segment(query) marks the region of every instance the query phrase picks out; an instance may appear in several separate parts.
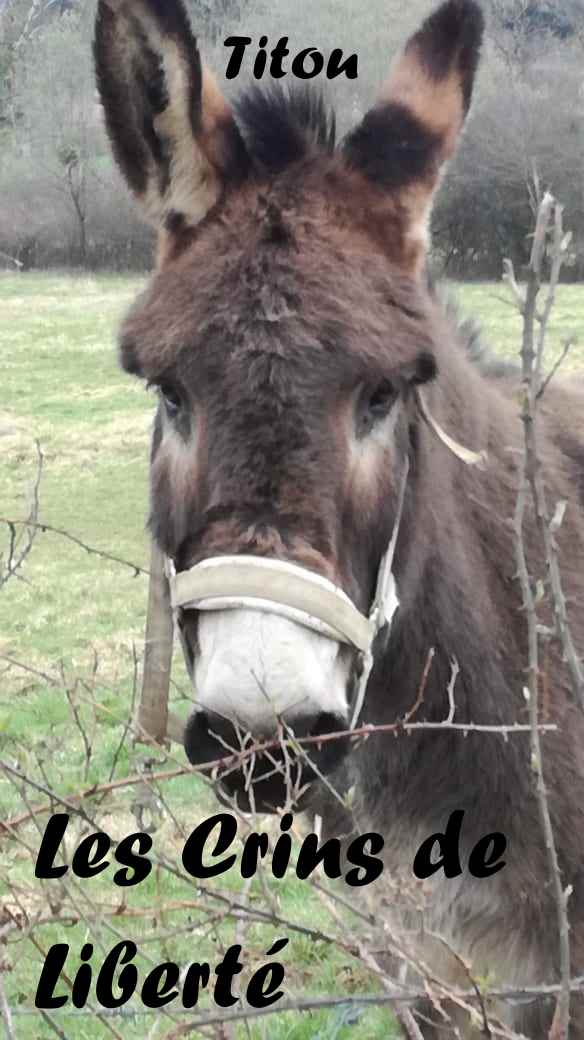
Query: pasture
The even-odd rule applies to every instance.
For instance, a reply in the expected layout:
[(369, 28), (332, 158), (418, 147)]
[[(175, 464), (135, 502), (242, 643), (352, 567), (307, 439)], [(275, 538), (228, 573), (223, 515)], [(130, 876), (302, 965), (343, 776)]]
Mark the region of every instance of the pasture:
[[(0, 518), (15, 521), (27, 519), (38, 471), (37, 440), (43, 459), (38, 490), (38, 521), (74, 536), (87, 546), (145, 569), (149, 563), (146, 530), (148, 443), (155, 400), (141, 385), (118, 370), (115, 352), (115, 327), (142, 284), (136, 277), (35, 275), (0, 276)], [(179, 748), (167, 756), (133, 745), (127, 729), (143, 640), (147, 589), (145, 576), (122, 564), (91, 553), (57, 533), (39, 532), (21, 569), (0, 588), (0, 758), (28, 780), (0, 771), (0, 821), (12, 820), (47, 801), (47, 787), (63, 798), (137, 771), (185, 764)], [(106, 874), (82, 884), (73, 913), (70, 891), (62, 911), (67, 936), (52, 903), (60, 897), (56, 883), (33, 884), (33, 859), (47, 817), (35, 815), (18, 829), (19, 839), (3, 837), (0, 846), (0, 930), (10, 924), (7, 945), (0, 949), (0, 965), (12, 1009), (31, 1012), (44, 949), (67, 940), (74, 955), (89, 937), (103, 954), (126, 933), (135, 936), (144, 966), (166, 960), (213, 959), (222, 948), (241, 940), (248, 964), (258, 964), (279, 935), (291, 935), (285, 956), (287, 994), (374, 993), (375, 977), (348, 954), (307, 934), (284, 932), (281, 926), (213, 920), (211, 896), (203, 909), (197, 885), (158, 867), (143, 885), (120, 892)], [(161, 800), (141, 800), (136, 785), (110, 791), (99, 804), (88, 798), (82, 803), (114, 837), (132, 832), (140, 819), (152, 823), (157, 853), (178, 861), (185, 834), (216, 807), (202, 780), (181, 775), (160, 787)], [(370, 1010), (349, 1021), (344, 1009), (303, 1015), (279, 1015), (235, 1030), (234, 1036), (285, 1040), (381, 1039), (391, 1035), (391, 1015), (383, 1009)], [(286, 920), (330, 933), (330, 909), (305, 882), (258, 877), (243, 892), (241, 877), (234, 872), (209, 883), (218, 894), (270, 909)], [(521, 323), (499, 284), (452, 286), (463, 310), (479, 321), (493, 349), (508, 357), (518, 355)], [(138, 1014), (110, 1022), (56, 1012), (54, 1018), (67, 1038), (168, 1036), (173, 1023)], [(551, 366), (568, 334), (578, 337), (564, 367), (584, 366), (584, 288), (560, 286), (546, 357)], [(33, 1013), (15, 1017), (17, 1040), (56, 1035)], [(177, 654), (172, 708), (185, 716), (189, 697), (182, 666)], [(25, 926), (27, 915), (44, 914), (45, 903), (52, 905), (45, 924), (34, 928), (34, 943), (12, 922)], [(11, 532), (4, 522), (0, 530), (0, 553), (6, 562)]]

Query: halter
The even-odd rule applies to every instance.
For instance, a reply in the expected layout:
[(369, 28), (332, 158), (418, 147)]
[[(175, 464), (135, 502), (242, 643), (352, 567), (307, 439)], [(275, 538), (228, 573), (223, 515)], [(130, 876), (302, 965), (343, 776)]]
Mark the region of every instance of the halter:
[[(360, 611), (342, 589), (326, 578), (298, 564), (258, 556), (240, 555), (209, 557), (187, 570), (176, 573), (173, 561), (166, 557), (163, 562), (167, 581), (165, 603), (161, 608), (152, 586), (161, 580), (161, 556), (153, 547), (153, 568), (159, 572), (151, 577), (148, 626), (155, 634), (160, 631), (160, 618), (151, 606), (163, 611), (168, 626), (171, 613), (182, 639), (180, 617), (183, 610), (207, 611), (245, 608), (280, 615), (324, 636), (350, 646), (355, 653), (354, 676), (350, 730), (356, 727), (363, 705), (366, 690), (375, 659), (375, 640), (381, 629), (391, 626), (399, 604), (393, 564), (402, 518), (410, 465), (406, 456), (399, 487), (396, 514), (388, 546), (380, 562), (372, 604), (367, 615)], [(148, 631), (141, 706), (138, 719), (139, 727), (154, 739), (180, 739), (181, 724), (167, 709), (171, 651), (161, 638), (158, 647), (149, 644)], [(481, 466), (486, 460), (485, 452), (475, 453), (459, 444), (446, 434), (432, 417), (418, 387), (416, 400), (421, 416), (441, 442), (465, 464)], [(183, 638), (183, 651), (188, 670), (192, 677), (191, 658)], [(166, 680), (166, 704), (156, 701)]]
[(367, 684), (374, 661), (373, 644), (380, 629), (391, 623), (399, 604), (392, 567), (401, 521), (410, 461), (406, 458), (399, 489), (397, 513), (388, 547), (380, 563), (373, 602), (368, 615), (362, 614), (342, 589), (329, 580), (297, 564), (250, 555), (224, 556), (207, 558), (188, 570), (176, 573), (172, 561), (168, 561), (171, 608), (178, 623), (180, 609), (188, 609), (202, 611), (247, 608), (282, 616), (331, 639), (351, 646), (357, 655), (357, 672), (359, 676), (352, 713), (350, 728), (354, 728), (360, 714)]

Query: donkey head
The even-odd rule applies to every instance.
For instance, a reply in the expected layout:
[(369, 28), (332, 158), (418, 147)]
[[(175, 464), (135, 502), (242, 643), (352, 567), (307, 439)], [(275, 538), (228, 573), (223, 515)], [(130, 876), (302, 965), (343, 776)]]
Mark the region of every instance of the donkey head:
[[(288, 561), (332, 581), (366, 614), (370, 608), (380, 562), (393, 530), (405, 460), (413, 458), (418, 469), (414, 388), (434, 378), (441, 359), (423, 275), (429, 210), (445, 161), (451, 156), (469, 106), (482, 33), (482, 15), (474, 0), (448, 0), (425, 22), (391, 70), (379, 101), (336, 150), (333, 121), (319, 98), (308, 93), (248, 90), (233, 113), (203, 65), (181, 0), (99, 0), (95, 46), (97, 77), (112, 147), (121, 171), (159, 236), (157, 271), (124, 324), (121, 340), (122, 367), (156, 387), (160, 396), (151, 459), (151, 531), (179, 573), (210, 557), (249, 555)], [(195, 764), (216, 759), (238, 745), (238, 733), (269, 740), (291, 728), (297, 738), (345, 730), (350, 717), (354, 655), (352, 648), (279, 614), (230, 605), (232, 609), (184, 611), (180, 623), (196, 692), (196, 707), (187, 729), (186, 752)], [(284, 801), (287, 779), (303, 783), (315, 774), (287, 748), (222, 778), (245, 806), (272, 807)], [(330, 770), (342, 752), (339, 740), (308, 748), (315, 772)], [(416, 539), (410, 485), (399, 549), (403, 557)]]

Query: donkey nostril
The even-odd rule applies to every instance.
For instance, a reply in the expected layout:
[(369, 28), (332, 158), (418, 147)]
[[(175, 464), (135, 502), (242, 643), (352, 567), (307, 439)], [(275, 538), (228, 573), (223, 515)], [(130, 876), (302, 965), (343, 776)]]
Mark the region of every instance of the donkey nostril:
[(199, 765), (228, 756), (233, 750), (238, 748), (237, 736), (235, 728), (229, 721), (201, 710), (194, 712), (187, 723), (184, 744), (186, 754), (191, 764)]
[(341, 717), (334, 713), (330, 712), (321, 712), (317, 717), (316, 721), (310, 732), (310, 736), (315, 737), (338, 733), (347, 727)]

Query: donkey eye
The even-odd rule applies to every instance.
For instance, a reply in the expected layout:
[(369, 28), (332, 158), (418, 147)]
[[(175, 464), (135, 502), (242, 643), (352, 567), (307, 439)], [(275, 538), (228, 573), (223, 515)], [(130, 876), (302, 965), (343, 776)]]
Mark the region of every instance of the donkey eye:
[(367, 407), (368, 412), (375, 420), (384, 418), (389, 412), (397, 397), (397, 391), (393, 385), (388, 381), (384, 381), (370, 394)]
[(159, 390), (160, 396), (164, 403), (168, 413), (172, 417), (176, 417), (182, 406), (182, 400), (180, 395), (174, 388), (167, 385), (160, 385)]
[(367, 388), (362, 392), (357, 411), (357, 436), (361, 438), (372, 432), (376, 424), (382, 421), (389, 413), (398, 395), (398, 390), (390, 381), (385, 380), (373, 389)]

